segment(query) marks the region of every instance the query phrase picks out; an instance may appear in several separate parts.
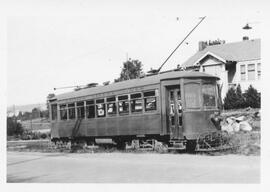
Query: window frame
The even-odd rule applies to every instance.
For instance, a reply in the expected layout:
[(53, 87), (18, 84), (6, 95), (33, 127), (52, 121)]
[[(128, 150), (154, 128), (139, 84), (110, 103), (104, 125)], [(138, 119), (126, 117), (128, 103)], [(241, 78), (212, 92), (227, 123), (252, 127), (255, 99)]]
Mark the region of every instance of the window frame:
[[(76, 103), (76, 107), (77, 115), (76, 119), (84, 119), (86, 115), (85, 112), (86, 114), (85, 107), (85, 101), (77, 101)], [(80, 116), (79, 118), (79, 113), (80, 111), (78, 110), (83, 109), (83, 114), (82, 112), (83, 116), (82, 117)], [(82, 105), (77, 105), (80, 103), (82, 103)]]
[[(201, 84), (202, 86), (201, 82), (187, 82), (189, 83), (185, 83), (183, 88), (184, 90), (184, 95), (185, 109), (190, 110), (201, 110), (202, 106), (203, 106), (202, 103), (202, 95)], [(199, 100), (197, 100), (198, 104), (198, 105), (194, 107), (193, 106), (191, 107), (187, 105), (188, 103), (187, 104), (188, 99), (186, 99), (190, 97), (189, 95), (187, 98), (187, 94), (188, 92), (186, 90), (187, 86), (189, 86), (190, 85), (197, 85), (198, 87), (198, 94), (194, 94), (198, 96), (195, 98)]]
[[(124, 95), (119, 95), (117, 96), (117, 100), (118, 114), (121, 115), (129, 115), (130, 113), (130, 95), (128, 94), (122, 94)], [(124, 102), (127, 103), (128, 109), (127, 111), (120, 112), (120, 102)], [(123, 99), (119, 99), (119, 97), (124, 97), (122, 96), (127, 96), (127, 98)]]
[[(76, 119), (76, 114), (75, 101), (74, 103), (69, 103), (67, 104), (68, 114), (68, 119), (71, 120)], [(74, 116), (72, 119), (70, 116), (71, 112), (70, 114), (70, 110), (74, 109), (72, 110), (74, 110)], [(73, 106), (70, 107), (70, 105), (72, 105), (73, 104)]]
[[(157, 111), (157, 93), (156, 89), (152, 90), (143, 91), (143, 96), (142, 94), (143, 98), (143, 103), (144, 107), (143, 105), (144, 112), (148, 113), (149, 112)], [(146, 108), (147, 102), (146, 103), (147, 99), (151, 99), (154, 98), (155, 100), (155, 109), (148, 109)], [(151, 95), (145, 96), (145, 93), (149, 93), (150, 92), (154, 92), (154, 95)]]
[(260, 80), (261, 78), (261, 63), (257, 63), (257, 79)]
[[(60, 104), (59, 107), (60, 116), (60, 120), (68, 120), (68, 111), (67, 104)], [(62, 111), (66, 111), (66, 116), (64, 119), (62, 116)], [(66, 106), (63, 108), (61, 108), (61, 106)]]
[[(218, 107), (217, 102), (217, 95), (218, 97), (217, 92), (217, 87), (216, 83), (212, 82), (202, 82), (201, 86), (202, 100), (202, 105), (203, 109), (216, 109)], [(205, 104), (204, 93), (203, 89), (204, 85), (212, 85), (212, 87), (214, 91), (214, 98), (215, 96), (214, 100), (215, 104), (214, 106), (206, 106)]]
[[(247, 77), (248, 81), (252, 81), (256, 80), (255, 65), (254, 63), (249, 63), (251, 64), (247, 64)], [(253, 80), (252, 78), (251, 80), (249, 75), (252, 71), (253, 76)], [(249, 69), (249, 66), (253, 66), (253, 69)]]
[[(117, 105), (116, 96), (109, 96), (111, 97), (107, 97), (106, 100), (106, 112), (108, 116), (116, 116), (117, 114)], [(115, 112), (113, 113), (108, 112), (109, 108), (110, 103), (111, 104), (114, 104), (115, 108)], [(110, 99), (115, 98), (112, 100)]]
[[(240, 80), (242, 81), (246, 81), (247, 78), (246, 75), (247, 77), (246, 72), (246, 64), (241, 64), (240, 67)], [(244, 75), (244, 79), (242, 79), (242, 75)], [(242, 72), (242, 68), (243, 66), (244, 70)]]
[(55, 103), (53, 104), (51, 104), (51, 120), (53, 121), (58, 120), (58, 112), (57, 114), (58, 108), (57, 110), (58, 105)]
[[(106, 115), (107, 110), (106, 109), (106, 105), (105, 98), (100, 98), (100, 99), (96, 99), (95, 102), (96, 108), (95, 106), (96, 112), (96, 118), (106, 118), (107, 114)], [(98, 110), (99, 110), (98, 104), (99, 105), (103, 105), (104, 115), (103, 116), (99, 116)], [(100, 100), (100, 101), (103, 100), (103, 102), (97, 102)]]
[[(130, 112), (133, 114), (139, 113), (143, 113), (144, 108), (143, 93), (141, 92), (136, 92), (138, 93), (134, 93), (130, 94)], [(136, 101), (140, 101), (139, 100), (141, 101), (141, 108), (140, 110), (136, 110), (135, 107), (136, 109)], [(140, 94), (140, 97), (136, 97), (132, 98), (133, 95), (137, 95), (135, 94)], [(134, 112), (133, 110), (133, 102), (135, 102), (134, 104)]]
[[(92, 100), (87, 100), (85, 101), (86, 103), (85, 115), (87, 119), (92, 119), (96, 118), (96, 106), (95, 99), (90, 99)], [(94, 116), (92, 117), (88, 117), (87, 113), (88, 109), (88, 107), (92, 107), (93, 105), (94, 109)], [(89, 105), (89, 101), (93, 101), (93, 103), (90, 103)], [(90, 113), (90, 110), (89, 111)]]

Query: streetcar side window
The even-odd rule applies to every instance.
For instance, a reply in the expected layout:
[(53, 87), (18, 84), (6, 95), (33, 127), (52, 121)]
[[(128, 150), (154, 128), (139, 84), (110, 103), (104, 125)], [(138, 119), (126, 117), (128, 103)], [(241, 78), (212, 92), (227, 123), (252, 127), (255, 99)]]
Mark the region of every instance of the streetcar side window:
[(107, 114), (110, 115), (116, 115), (116, 98), (114, 97), (109, 97), (111, 98), (107, 98)]
[(66, 105), (60, 105), (60, 119), (63, 120), (67, 120), (67, 109)]
[(133, 113), (138, 112), (142, 112), (143, 108), (143, 104), (142, 95), (141, 93), (134, 93), (136, 94), (132, 94), (130, 95), (131, 111)]
[(69, 119), (75, 119), (75, 104), (73, 103), (69, 104), (68, 105), (68, 109)]
[(144, 105), (145, 111), (152, 111), (157, 109), (156, 95), (154, 90), (152, 91), (145, 92), (143, 93), (144, 99)]
[(124, 95), (122, 96), (118, 96), (118, 104), (119, 114), (128, 114), (129, 112), (129, 106), (128, 95)]
[(52, 104), (51, 107), (51, 112), (52, 120), (56, 120), (57, 118), (57, 104)]
[(104, 99), (99, 99), (97, 100), (96, 101), (96, 107), (97, 117), (105, 117), (106, 116), (106, 112), (105, 107)]
[(80, 119), (85, 117), (85, 113), (84, 102), (83, 101), (81, 102), (77, 102), (77, 118)]
[(86, 117), (89, 118), (95, 118), (95, 107), (94, 100), (88, 100), (90, 101), (86, 101)]

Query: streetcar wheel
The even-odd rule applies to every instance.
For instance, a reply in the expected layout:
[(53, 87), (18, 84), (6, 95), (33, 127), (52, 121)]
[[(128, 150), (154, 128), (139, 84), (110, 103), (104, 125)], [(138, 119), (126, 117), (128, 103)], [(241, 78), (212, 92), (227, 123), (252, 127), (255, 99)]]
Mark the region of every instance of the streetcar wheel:
[(196, 149), (197, 144), (196, 140), (188, 140), (186, 144), (186, 152), (190, 153), (194, 153)]
[(126, 143), (122, 141), (118, 141), (116, 145), (116, 148), (119, 150), (125, 150), (126, 148)]

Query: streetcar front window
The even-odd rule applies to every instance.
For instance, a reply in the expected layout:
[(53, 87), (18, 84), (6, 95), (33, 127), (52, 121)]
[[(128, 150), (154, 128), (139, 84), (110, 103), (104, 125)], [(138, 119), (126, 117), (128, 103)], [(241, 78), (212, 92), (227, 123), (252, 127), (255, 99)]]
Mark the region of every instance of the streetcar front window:
[(56, 120), (57, 118), (57, 104), (52, 104), (51, 107), (51, 112), (52, 120)]
[(209, 84), (203, 84), (202, 87), (203, 102), (203, 106), (207, 108), (211, 108), (216, 107), (216, 86), (213, 84), (207, 83)]
[(68, 104), (69, 120), (70, 119), (75, 119), (75, 105), (73, 102), (72, 104)]
[(67, 109), (66, 105), (60, 105), (60, 119), (63, 120), (67, 120)]
[(187, 83), (189, 84), (185, 84), (184, 88), (185, 92), (185, 100), (186, 108), (197, 109), (195, 108), (200, 108), (200, 102), (201, 104), (200, 99), (201, 101), (200, 92), (200, 84), (198, 83)]

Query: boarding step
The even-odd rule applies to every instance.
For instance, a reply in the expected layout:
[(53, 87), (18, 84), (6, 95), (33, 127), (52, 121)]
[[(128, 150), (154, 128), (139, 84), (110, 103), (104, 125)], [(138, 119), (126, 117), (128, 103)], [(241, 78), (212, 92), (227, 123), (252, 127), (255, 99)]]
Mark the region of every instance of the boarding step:
[(168, 146), (168, 150), (181, 150), (186, 149), (186, 141), (184, 140), (180, 140), (176, 139), (178, 140), (170, 140), (169, 143), (170, 145)]

